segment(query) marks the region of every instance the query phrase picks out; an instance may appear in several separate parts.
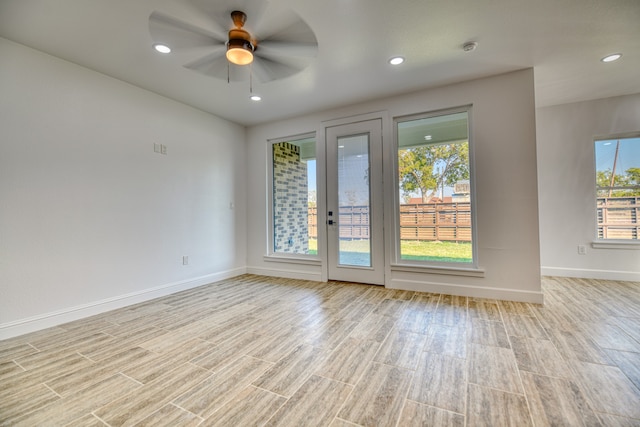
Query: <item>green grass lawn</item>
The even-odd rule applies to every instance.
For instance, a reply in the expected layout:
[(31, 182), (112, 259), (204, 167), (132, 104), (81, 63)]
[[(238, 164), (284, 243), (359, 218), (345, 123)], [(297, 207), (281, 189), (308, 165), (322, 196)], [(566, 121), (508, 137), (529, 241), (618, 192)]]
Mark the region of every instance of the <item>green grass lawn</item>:
[(405, 260), (437, 261), (448, 262), (472, 262), (472, 246), (470, 242), (461, 243), (441, 241), (401, 241), (401, 258)]
[[(472, 248), (471, 243), (441, 242), (437, 241), (401, 241), (401, 252), (403, 260), (435, 261), (448, 262), (472, 262)], [(363, 253), (369, 251), (369, 243), (365, 240), (355, 240), (351, 241), (341, 241), (341, 248), (343, 251)], [(309, 241), (309, 254), (317, 254), (317, 240), (313, 239)]]

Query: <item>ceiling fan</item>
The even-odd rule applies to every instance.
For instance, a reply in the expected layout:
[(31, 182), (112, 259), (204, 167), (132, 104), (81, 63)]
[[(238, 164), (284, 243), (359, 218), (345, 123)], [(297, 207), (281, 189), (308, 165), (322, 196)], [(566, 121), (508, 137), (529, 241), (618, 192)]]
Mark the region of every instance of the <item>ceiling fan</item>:
[(254, 76), (263, 83), (288, 77), (300, 72), (310, 65), (317, 53), (318, 45), (315, 35), (311, 29), (298, 15), (288, 10), (268, 10), (266, 2), (246, 1), (242, 10), (231, 6), (230, 2), (194, 0), (189, 8), (185, 8), (186, 19), (154, 10), (149, 17), (149, 31), (154, 43), (169, 46), (184, 67), (209, 76), (230, 81), (244, 81), (249, 76)]

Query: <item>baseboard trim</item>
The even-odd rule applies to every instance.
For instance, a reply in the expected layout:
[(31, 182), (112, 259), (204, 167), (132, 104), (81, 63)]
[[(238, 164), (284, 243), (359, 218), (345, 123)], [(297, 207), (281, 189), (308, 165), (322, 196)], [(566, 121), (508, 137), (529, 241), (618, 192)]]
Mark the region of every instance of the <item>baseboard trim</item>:
[(311, 272), (295, 270), (272, 269), (260, 267), (247, 267), (247, 273), (252, 274), (272, 277), (276, 277), (292, 279), (315, 281), (322, 282), (322, 277), (320, 272)]
[(633, 281), (640, 281), (640, 272), (619, 271), (609, 270), (581, 269), (546, 267), (542, 266), (541, 269), (541, 274), (545, 276), (552, 276), (567, 277), (580, 278), (604, 280)]
[(55, 326), (131, 305), (147, 301), (170, 294), (238, 276), (246, 273), (246, 269), (243, 267), (176, 282), (166, 284), (152, 288), (113, 297), (36, 316), (0, 324), (0, 340), (6, 339)]
[(449, 295), (453, 295), (482, 298), (534, 303), (539, 304), (543, 304), (543, 295), (542, 291), (538, 292), (513, 289), (508, 289), (485, 287), (477, 287), (471, 286), (432, 282), (418, 281), (399, 279), (393, 279), (386, 287), (390, 289), (397, 289), (421, 292), (440, 293)]

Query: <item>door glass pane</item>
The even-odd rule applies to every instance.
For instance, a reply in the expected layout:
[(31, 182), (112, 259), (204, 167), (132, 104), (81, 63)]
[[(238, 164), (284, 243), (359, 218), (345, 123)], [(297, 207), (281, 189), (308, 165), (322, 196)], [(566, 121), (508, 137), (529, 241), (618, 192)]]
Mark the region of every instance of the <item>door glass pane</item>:
[(338, 222), (339, 228), (339, 255), (338, 260), (340, 265), (361, 266), (371, 267), (370, 215), (369, 160), (369, 135), (358, 135), (337, 138), (338, 148), (338, 192), (339, 214)]
[(277, 253), (317, 255), (317, 223), (315, 137), (272, 144), (273, 159), (273, 252)]

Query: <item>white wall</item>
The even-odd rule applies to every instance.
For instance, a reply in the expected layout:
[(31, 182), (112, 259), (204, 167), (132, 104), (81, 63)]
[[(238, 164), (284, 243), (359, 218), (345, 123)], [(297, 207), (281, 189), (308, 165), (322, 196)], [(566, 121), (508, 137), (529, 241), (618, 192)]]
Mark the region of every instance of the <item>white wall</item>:
[[(388, 287), (527, 301), (542, 301), (540, 276), (536, 161), (536, 145), (533, 73), (531, 69), (380, 100), (248, 128), (248, 198), (249, 202), (247, 267), (249, 272), (319, 280), (326, 275), (326, 262), (319, 266), (265, 261), (267, 226), (267, 140), (314, 131), (318, 131), (318, 143), (323, 145), (323, 121), (380, 111), (383, 122), (383, 144), (388, 147), (391, 142), (392, 117), (472, 104), (472, 133), (475, 152), (475, 180), (477, 195), (477, 233), (479, 267), (485, 271), (478, 277), (459, 276), (430, 272), (406, 272), (391, 268), (388, 254), (385, 282)], [(391, 216), (385, 215), (385, 224), (387, 244), (393, 224)], [(385, 199), (390, 201), (394, 197), (386, 187)], [(386, 170), (390, 170), (387, 156)]]
[[(245, 128), (81, 67), (0, 38), (0, 250), (0, 339), (245, 272)], [(154, 142), (167, 145), (168, 155), (154, 154)], [(182, 266), (182, 255), (189, 255), (189, 265)]]
[[(610, 249), (592, 248), (591, 243), (595, 238), (596, 222), (595, 201), (594, 138), (624, 133), (640, 131), (640, 94), (541, 108), (537, 112), (538, 151), (541, 256), (542, 274), (575, 277), (640, 281), (640, 245), (633, 249)], [(578, 255), (577, 245), (587, 245), (587, 255)]]

